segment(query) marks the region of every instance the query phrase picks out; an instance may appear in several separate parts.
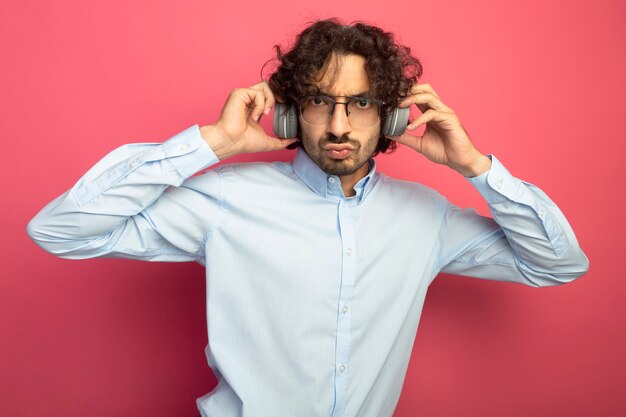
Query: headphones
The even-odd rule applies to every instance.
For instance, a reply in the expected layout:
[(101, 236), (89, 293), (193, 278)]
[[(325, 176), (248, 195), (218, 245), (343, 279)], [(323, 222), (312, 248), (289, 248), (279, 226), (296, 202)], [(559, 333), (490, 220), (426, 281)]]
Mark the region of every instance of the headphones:
[[(274, 114), (274, 131), (275, 135), (281, 138), (296, 138), (298, 127), (298, 112), (295, 105), (288, 105), (281, 103), (275, 103)], [(409, 115), (410, 111), (410, 107), (401, 108), (397, 107), (388, 111), (382, 131), (383, 135), (388, 136), (397, 136), (404, 133), (408, 124)]]

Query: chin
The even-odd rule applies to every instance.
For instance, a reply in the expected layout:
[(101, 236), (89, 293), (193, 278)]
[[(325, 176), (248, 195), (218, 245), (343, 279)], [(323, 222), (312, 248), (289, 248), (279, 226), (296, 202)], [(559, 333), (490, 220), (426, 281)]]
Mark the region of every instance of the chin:
[(357, 164), (354, 160), (350, 159), (341, 160), (331, 159), (325, 159), (318, 164), (323, 171), (330, 175), (336, 175), (341, 176), (354, 174), (357, 171), (364, 165), (362, 164)]

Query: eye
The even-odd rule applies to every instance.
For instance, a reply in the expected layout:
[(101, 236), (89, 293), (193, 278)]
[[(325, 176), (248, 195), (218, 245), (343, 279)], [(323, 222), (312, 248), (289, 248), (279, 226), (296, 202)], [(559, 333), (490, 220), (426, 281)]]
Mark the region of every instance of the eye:
[(326, 104), (326, 101), (320, 96), (316, 96), (309, 99), (309, 104), (313, 105), (314, 106), (322, 106)]
[(355, 101), (357, 108), (362, 110), (367, 109), (372, 105), (370, 100), (369, 100), (365, 98), (358, 98), (360, 99), (356, 99)]

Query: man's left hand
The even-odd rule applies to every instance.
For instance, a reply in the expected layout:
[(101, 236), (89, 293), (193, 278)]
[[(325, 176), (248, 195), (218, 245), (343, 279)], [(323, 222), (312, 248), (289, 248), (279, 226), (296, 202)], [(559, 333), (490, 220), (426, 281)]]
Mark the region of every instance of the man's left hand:
[(476, 149), (453, 110), (444, 104), (431, 86), (424, 83), (414, 85), (406, 98), (400, 103), (399, 107), (406, 107), (415, 104), (422, 113), (419, 117), (412, 121), (407, 127), (407, 131), (411, 131), (426, 123), (426, 127), (422, 136), (417, 136), (406, 133), (399, 136), (389, 136), (390, 139), (408, 146), (420, 153), (433, 162), (448, 166), (467, 177), (477, 176), (489, 170), (492, 161)]

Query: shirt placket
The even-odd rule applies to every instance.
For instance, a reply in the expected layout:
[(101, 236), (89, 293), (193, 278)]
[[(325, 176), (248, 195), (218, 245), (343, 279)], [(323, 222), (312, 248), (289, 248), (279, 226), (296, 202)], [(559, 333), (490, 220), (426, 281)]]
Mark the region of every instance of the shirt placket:
[(354, 224), (349, 207), (345, 200), (340, 200), (338, 207), (338, 219), (342, 253), (341, 258), (342, 265), (341, 272), (341, 282), (337, 314), (337, 325), (334, 381), (335, 389), (335, 405), (331, 417), (342, 416), (344, 411), (347, 398), (347, 390), (349, 366), (351, 315), (351, 304), (355, 278), (356, 267), (355, 263), (356, 255)]

